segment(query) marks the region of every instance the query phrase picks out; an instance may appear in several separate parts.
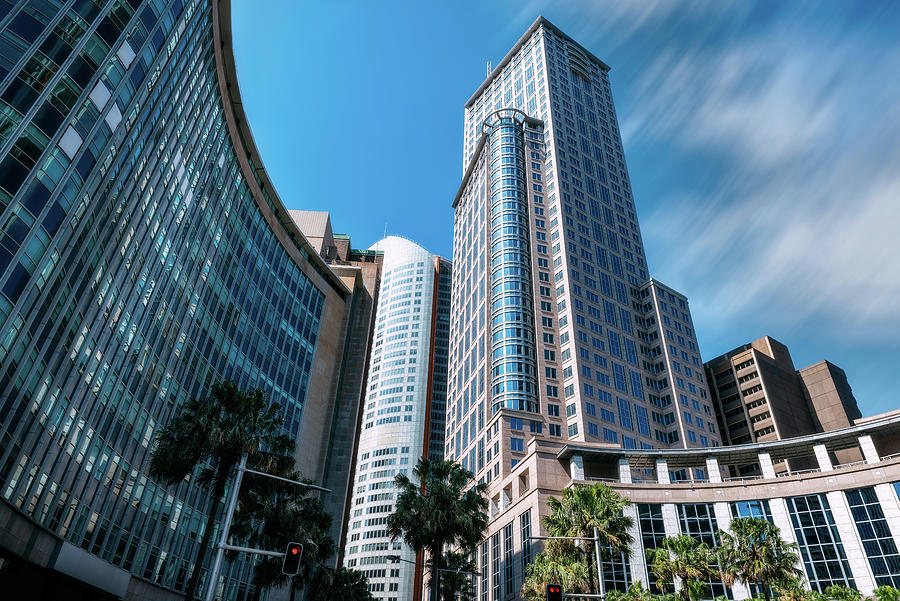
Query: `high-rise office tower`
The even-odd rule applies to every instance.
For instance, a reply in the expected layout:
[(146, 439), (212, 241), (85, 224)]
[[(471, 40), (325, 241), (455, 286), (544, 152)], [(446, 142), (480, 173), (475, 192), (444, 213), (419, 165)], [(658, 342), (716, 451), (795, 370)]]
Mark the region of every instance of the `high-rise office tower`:
[[(148, 477), (147, 467), (154, 434), (189, 396), (206, 396), (212, 383), (229, 377), (245, 388), (261, 388), (282, 407), (286, 433), (299, 440), (298, 467), (317, 482), (323, 479), (353, 293), (311, 247), (283, 207), (263, 167), (243, 113), (232, 54), (229, 1), (198, 0), (32, 1), (0, 4), (0, 504), (0, 572), (4, 593), (15, 597), (144, 598), (185, 587), (210, 507), (209, 492), (194, 479), (167, 486)], [(249, 561), (242, 557), (225, 570), (221, 584), (229, 600), (253, 595)], [(13, 594), (17, 581), (28, 586), (26, 595)]]
[(844, 370), (828, 361), (824, 360), (800, 369), (797, 373), (803, 384), (804, 395), (808, 401), (817, 431), (832, 431), (847, 427), (857, 422), (862, 416)]
[[(614, 445), (632, 449), (715, 446), (720, 442), (686, 297), (649, 278), (610, 88), (607, 65), (543, 18), (539, 17), (465, 104), (464, 177), (453, 203), (455, 211), (451, 360), (446, 452), (490, 486), (492, 526), (479, 556), (490, 559), (488, 590), (493, 600), (518, 591), (524, 564), (510, 559), (546, 511), (544, 495), (517, 494), (538, 487), (547, 493), (559, 485), (517, 466), (533, 451), (533, 441), (552, 440)], [(672, 470), (675, 479), (689, 476), (684, 470)], [(691, 476), (704, 477), (703, 467)]]
[(352, 492), (351, 479), (357, 444), (373, 335), (376, 309), (384, 253), (379, 250), (360, 250), (352, 247), (350, 236), (333, 232), (329, 212), (291, 210), (290, 215), (308, 241), (334, 272), (354, 294), (349, 307), (346, 342), (344, 346), (341, 367), (336, 384), (327, 452), (324, 457), (322, 485), (332, 491), (323, 497), (325, 509), (333, 518), (330, 535), (338, 545), (338, 564), (342, 561), (350, 499)]
[(719, 440), (686, 297), (649, 278), (610, 92), (607, 66), (544, 19), (539, 18), (466, 104), (466, 172), (455, 201), (454, 278), (448, 453), (487, 480), (510, 470), (520, 444), (488, 445), (488, 432), (503, 429), (580, 440), (620, 444), (626, 447), (714, 446)]
[(775, 440), (814, 433), (816, 429), (788, 348), (779, 342), (767, 336), (708, 361), (705, 365), (724, 443), (731, 445)]
[[(394, 479), (398, 473), (408, 473), (421, 456), (443, 459), (450, 299), (450, 263), (406, 239), (390, 235), (370, 248), (384, 254), (383, 273), (375, 322), (375, 328), (355, 470), (354, 486), (344, 556), (345, 565), (362, 570), (369, 579), (370, 590), (380, 599), (394, 601), (418, 598), (423, 584), (415, 578), (417, 571), (420, 575), (423, 558), (401, 541), (393, 541), (387, 531), (386, 522), (395, 505)], [(384, 555), (398, 555), (402, 561), (388, 563)]]
[[(796, 371), (788, 347), (766, 335), (704, 363), (724, 444), (733, 445), (773, 441), (821, 432), (831, 431), (852, 426), (861, 415), (844, 371), (826, 360)], [(814, 457), (796, 459), (774, 467), (778, 470), (799, 469), (814, 464)], [(838, 464), (861, 459), (857, 448), (838, 451), (835, 460)], [(760, 468), (756, 463), (737, 467), (737, 475), (758, 474)]]

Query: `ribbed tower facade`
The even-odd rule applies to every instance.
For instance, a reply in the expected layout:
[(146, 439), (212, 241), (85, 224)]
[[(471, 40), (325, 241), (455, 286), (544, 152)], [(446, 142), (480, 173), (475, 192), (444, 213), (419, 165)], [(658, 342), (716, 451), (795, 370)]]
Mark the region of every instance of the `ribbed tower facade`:
[(501, 110), (489, 116), (484, 122), (483, 133), (488, 138), (489, 176), (491, 184), (489, 201), (491, 224), (489, 232), (490, 248), (490, 297), (491, 334), (490, 357), (492, 405), (497, 412), (501, 407), (534, 412), (539, 412), (533, 294), (530, 252), (529, 209), (526, 185), (525, 151), (526, 145), (525, 114), (515, 110)]
[[(518, 593), (530, 555), (529, 533), (536, 533), (545, 508), (545, 495), (558, 485), (520, 464), (547, 443), (572, 442), (638, 449), (717, 446), (720, 440), (686, 297), (649, 276), (609, 83), (609, 67), (542, 17), (538, 18), (465, 105), (464, 178), (454, 201), (453, 293), (446, 453), (489, 485), (492, 525), (478, 556), (482, 571), (479, 598), (499, 600)], [(606, 571), (611, 585), (624, 586), (627, 572), (621, 564)], [(673, 480), (708, 476), (701, 470), (672, 469)], [(582, 469), (582, 458), (575, 456), (572, 469)]]
[[(190, 573), (210, 504), (207, 490), (192, 479), (169, 487), (148, 477), (147, 467), (155, 433), (189, 396), (206, 396), (212, 383), (230, 378), (244, 388), (262, 388), (282, 409), (286, 433), (299, 440), (298, 465), (306, 476), (321, 482), (350, 292), (310, 247), (278, 199), (255, 148), (242, 110), (232, 55), (228, 1), (176, 0), (36, 0), (0, 5), (0, 392), (0, 557), (29, 580), (29, 597), (53, 596), (89, 584), (95, 598), (140, 596), (158, 585), (179, 591)], [(251, 596), (250, 561), (241, 560), (229, 565), (219, 586), (230, 600)]]
[[(421, 573), (423, 558), (403, 542), (390, 539), (386, 523), (395, 506), (394, 478), (401, 473), (409, 475), (421, 456), (443, 459), (444, 409), (446, 390), (450, 295), (450, 262), (430, 253), (416, 243), (398, 236), (389, 236), (370, 248), (383, 253), (382, 277), (377, 307), (364, 410), (356, 460), (354, 486), (343, 564), (363, 571), (369, 580), (369, 589), (378, 600), (391, 601), (419, 599), (423, 583), (416, 577), (416, 563)], [(398, 555), (401, 561), (388, 561), (385, 555)]]

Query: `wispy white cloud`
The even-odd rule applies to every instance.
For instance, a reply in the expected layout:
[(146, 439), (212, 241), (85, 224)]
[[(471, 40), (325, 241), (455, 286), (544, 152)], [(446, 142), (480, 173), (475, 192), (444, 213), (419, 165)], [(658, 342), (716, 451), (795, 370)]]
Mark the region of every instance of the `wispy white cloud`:
[(890, 74), (900, 65), (900, 48), (882, 47), (866, 73), (861, 73), (848, 46), (866, 44), (865, 38), (838, 38), (784, 26), (750, 38), (737, 40), (715, 52), (697, 46), (660, 53), (636, 84), (633, 95), (646, 100), (622, 123), (627, 145), (662, 144), (696, 156), (698, 161), (715, 161), (721, 171), (705, 180), (702, 187), (678, 197), (656, 199), (655, 208), (644, 222), (654, 272), (664, 280), (675, 280), (691, 291), (697, 317), (715, 329), (725, 329), (736, 320), (778, 316), (785, 325), (811, 324), (840, 339), (889, 341), (900, 331), (900, 269), (893, 258), (900, 256), (900, 238), (895, 231), (900, 219), (900, 86)]
[(875, 1), (863, 5), (791, 3), (572, 0), (567, 3), (532, 1), (507, 5), (519, 23), (530, 23), (540, 12), (612, 66), (613, 86), (652, 274), (688, 294), (706, 354), (722, 352), (765, 334), (784, 338), (801, 361), (840, 357), (865, 407), (886, 409), (897, 402), (882, 395), (894, 385), (877, 378), (891, 371), (866, 368), (874, 355), (890, 365), (900, 360), (900, 234), (900, 68), (899, 9), (892, 3)]

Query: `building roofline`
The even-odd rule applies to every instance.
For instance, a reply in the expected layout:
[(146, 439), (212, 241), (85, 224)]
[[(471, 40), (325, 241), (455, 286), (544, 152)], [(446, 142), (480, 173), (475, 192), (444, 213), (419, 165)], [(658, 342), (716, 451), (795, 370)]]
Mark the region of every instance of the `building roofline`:
[(456, 194), (452, 203), (452, 208), (455, 209), (466, 187), (483, 149), (486, 142), (486, 136), (481, 135), (477, 144), (474, 152), (467, 166)]
[[(753, 345), (758, 342), (768, 339), (787, 348), (785, 344), (767, 334), (752, 341), (743, 344), (704, 362), (704, 366), (724, 360), (729, 360), (734, 356), (754, 349), (758, 351)], [(773, 358), (767, 355), (770, 359)]]
[(470, 108), (476, 99), (496, 78), (507, 64), (511, 61), (513, 57), (538, 29), (542, 25), (550, 29), (570, 43), (574, 44), (580, 48), (588, 57), (599, 63), (604, 72), (608, 72), (610, 68), (607, 64), (557, 27), (540, 14), (529, 28), (520, 38), (512, 48), (491, 72), (488, 76), (466, 103), (464, 108)]
[(382, 254), (385, 252), (377, 249), (375, 251), (371, 248), (391, 238), (396, 238), (410, 243), (418, 247), (425, 252), (432, 256), (446, 261), (452, 264), (452, 261), (434, 253), (428, 249), (422, 244), (410, 237), (399, 234), (387, 234), (387, 235), (373, 243), (366, 252), (376, 252)]
[[(223, 104), (226, 127), (237, 157), (245, 181), (265, 221), (287, 253), (298, 266), (302, 268), (302, 259), (306, 259), (317, 273), (338, 293), (343, 296), (349, 295), (350, 291), (319, 255), (295, 223), (280, 198), (269, 177), (253, 138), (243, 106), (236, 71), (232, 40), (231, 15), (231, 0), (216, 0), (212, 11), (214, 51), (219, 91)], [(266, 200), (266, 191), (272, 206)]]
[[(451, 206), (455, 209), (466, 187), (484, 146), (486, 142), (486, 136), (482, 134), (479, 139), (474, 152), (467, 166), (460, 184)], [(535, 118), (523, 113), (524, 117), (523, 122), (533, 125), (544, 125), (544, 122), (540, 119)], [(498, 109), (490, 114), (493, 114), (506, 109)], [(517, 109), (508, 109), (513, 110), (521, 111)]]

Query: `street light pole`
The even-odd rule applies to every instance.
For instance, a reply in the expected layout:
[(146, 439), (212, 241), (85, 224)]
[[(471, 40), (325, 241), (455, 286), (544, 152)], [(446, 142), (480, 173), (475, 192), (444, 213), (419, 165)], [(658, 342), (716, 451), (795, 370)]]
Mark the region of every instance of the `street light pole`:
[(247, 454), (244, 453), (237, 468), (234, 484), (222, 525), (222, 532), (217, 548), (216, 556), (210, 578), (205, 601), (214, 601), (217, 582), (223, 561), (225, 550), (229, 550), (276, 557), (284, 557), (284, 552), (275, 552), (234, 546), (227, 544), (235, 510), (237, 505), (241, 483), (245, 472), (324, 492), (331, 492), (330, 489), (286, 478), (247, 468)]
[(605, 598), (605, 588), (602, 565), (600, 547), (600, 541), (598, 529), (594, 526), (593, 530), (594, 534), (594, 546), (595, 550), (598, 574), (598, 590), (601, 596)]
[[(393, 563), (404, 562), (412, 564), (418, 567), (418, 563), (414, 561), (402, 558), (400, 555), (386, 555), (385, 559)], [(472, 576), (478, 576), (480, 573), (464, 570), (438, 568), (436, 572), (442, 572), (460, 574), (466, 574)]]
[(528, 538), (536, 540), (561, 540), (584, 541), (590, 541), (594, 543), (595, 553), (595, 560), (597, 564), (600, 598), (605, 598), (605, 587), (603, 581), (601, 556), (599, 547), (600, 543), (598, 530), (594, 527), (594, 537), (581, 537), (559, 536), (531, 536)]
[[(210, 582), (207, 590), (206, 601), (213, 601), (219, 573), (224, 558), (225, 546), (227, 543), (234, 512), (238, 501), (238, 494), (247, 460), (247, 454), (243, 453), (238, 467), (232, 492), (222, 525), (222, 530), (212, 571), (210, 573)], [(197, 569), (201, 569), (199, 565)]]

